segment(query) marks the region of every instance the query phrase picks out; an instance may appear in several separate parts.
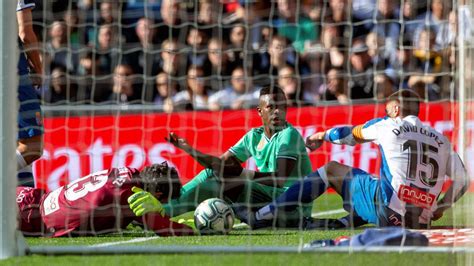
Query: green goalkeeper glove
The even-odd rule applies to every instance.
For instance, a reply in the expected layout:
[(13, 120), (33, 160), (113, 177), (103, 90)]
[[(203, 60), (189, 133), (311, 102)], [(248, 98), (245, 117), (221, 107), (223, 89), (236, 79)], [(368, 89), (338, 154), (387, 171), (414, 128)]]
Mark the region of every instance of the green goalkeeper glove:
[(156, 212), (163, 216), (165, 215), (165, 211), (161, 203), (150, 193), (145, 191), (140, 188), (134, 186), (131, 191), (135, 193), (127, 199), (130, 208), (136, 216), (141, 216), (147, 213)]

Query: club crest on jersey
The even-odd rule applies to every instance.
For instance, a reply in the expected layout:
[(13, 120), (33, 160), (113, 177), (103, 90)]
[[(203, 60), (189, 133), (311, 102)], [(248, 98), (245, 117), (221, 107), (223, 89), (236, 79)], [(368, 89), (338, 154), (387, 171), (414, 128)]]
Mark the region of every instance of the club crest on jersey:
[(259, 150), (259, 151), (263, 149), (265, 146), (267, 142), (265, 139), (266, 138), (261, 138), (261, 139), (257, 146), (257, 150)]
[(399, 199), (407, 203), (426, 209), (430, 209), (433, 204), (435, 200), (436, 196), (430, 193), (421, 190), (416, 188), (410, 187), (405, 185), (401, 185), (398, 191), (398, 195)]

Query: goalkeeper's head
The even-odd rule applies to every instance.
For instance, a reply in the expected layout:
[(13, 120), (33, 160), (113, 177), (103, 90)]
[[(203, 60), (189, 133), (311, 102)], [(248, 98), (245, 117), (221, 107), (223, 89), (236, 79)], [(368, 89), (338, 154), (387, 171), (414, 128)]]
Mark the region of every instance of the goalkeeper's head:
[(140, 172), (139, 177), (140, 181), (143, 185), (144, 190), (158, 196), (158, 200), (163, 200), (174, 199), (179, 197), (182, 185), (179, 179), (179, 175), (174, 167), (169, 167), (166, 161), (162, 163), (158, 164), (154, 164), (146, 167)]

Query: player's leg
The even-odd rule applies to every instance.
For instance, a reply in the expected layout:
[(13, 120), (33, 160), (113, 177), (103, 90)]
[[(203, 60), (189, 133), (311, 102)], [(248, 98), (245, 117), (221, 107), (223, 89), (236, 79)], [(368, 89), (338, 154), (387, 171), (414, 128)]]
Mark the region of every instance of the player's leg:
[(378, 202), (377, 197), (378, 199), (379, 180), (368, 173), (360, 169), (355, 168), (346, 174), (343, 181), (340, 195), (342, 196), (344, 204), (344, 209), (350, 213), (348, 217), (346, 217), (347, 223), (355, 224), (355, 220), (360, 226), (365, 220), (365, 223), (369, 223), (378, 224), (378, 212), (377, 208)]
[[(255, 222), (260, 225), (255, 226), (257, 227), (265, 225), (264, 221), (271, 221), (280, 216), (285, 216), (294, 211), (303, 204), (310, 204), (327, 190), (328, 186), (334, 188), (338, 193), (342, 195), (344, 180), (351, 171), (351, 167), (335, 162), (330, 162), (304, 178), (302, 181), (297, 182), (288, 189), (271, 203), (261, 208), (253, 215), (248, 211), (241, 209), (236, 210), (237, 216), (241, 216), (241, 220), (247, 221), (250, 223)], [(301, 221), (301, 215), (297, 218), (300, 223)], [(310, 217), (307, 213), (304, 217)]]
[(237, 198), (226, 197), (232, 201), (232, 205), (237, 217), (255, 229), (265, 227), (294, 228), (302, 228), (302, 222), (304, 221), (304, 217), (309, 217), (311, 213), (312, 204), (301, 204), (291, 211), (286, 211), (280, 215), (275, 215), (276, 218), (271, 220), (267, 220), (257, 225), (249, 221), (247, 215), (251, 215), (254, 216), (254, 211), (256, 211), (267, 205), (285, 192), (286, 188), (281, 188), (263, 185), (249, 179), (243, 186), (238, 189), (240, 193)]
[(209, 169), (204, 169), (190, 181), (182, 187), (179, 198), (170, 201), (166, 204), (163, 205), (165, 210), (166, 214), (172, 217), (180, 215), (187, 212), (192, 211), (204, 200), (210, 198), (218, 197), (219, 198), (223, 198), (223, 187), (221, 183), (215, 178), (213, 172)]
[(277, 198), (270, 204), (257, 211), (256, 216), (257, 219), (267, 219), (269, 220), (274, 218), (276, 212), (286, 212), (294, 210), (303, 203), (311, 203), (322, 194), (326, 191), (328, 187), (333, 187), (339, 194), (342, 189), (342, 181), (343, 179), (338, 176), (345, 176), (351, 169), (350, 167), (334, 162), (330, 162), (304, 178), (302, 181), (297, 182), (285, 191), (282, 195)]
[(17, 170), (23, 170), (23, 172), (19, 172), (19, 182), (23, 185), (34, 185), (34, 180), (29, 166), (36, 160), (40, 158), (43, 152), (43, 133), (42, 114), (40, 106), (40, 102), (38, 97), (28, 78), (23, 75), (20, 79), (20, 84), (18, 88), (18, 98), (20, 103), (18, 117), (18, 129), (17, 158)]

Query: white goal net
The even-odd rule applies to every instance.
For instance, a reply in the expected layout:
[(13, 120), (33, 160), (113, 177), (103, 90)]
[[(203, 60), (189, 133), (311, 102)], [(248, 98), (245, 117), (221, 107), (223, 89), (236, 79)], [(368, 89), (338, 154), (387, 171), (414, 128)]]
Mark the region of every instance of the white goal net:
[[(29, 252), (33, 254), (76, 254), (209, 252), (319, 252), (349, 250), (303, 246), (317, 240), (350, 237), (376, 225), (342, 224), (340, 218), (354, 214), (350, 207), (353, 199), (340, 198), (337, 185), (318, 196), (317, 200), (269, 223), (265, 230), (251, 230), (264, 211), (253, 213), (272, 202), (297, 180), (332, 161), (362, 170), (374, 176), (384, 175), (385, 156), (377, 143), (369, 142), (353, 146), (326, 143), (314, 152), (304, 147), (304, 140), (315, 133), (337, 127), (362, 124), (386, 116), (385, 101), (394, 92), (411, 89), (421, 97), (419, 119), (447, 138), (464, 163), (470, 177), (474, 172), (473, 30), (472, 1), (444, 0), (296, 0), (249, 1), (243, 0), (164, 0), (160, 1), (118, 0), (71, 0), (67, 1), (36, 1), (32, 14), (33, 28), (40, 44), (44, 74), (41, 85), (36, 88), (43, 110), (44, 148), (42, 157), (32, 165), (35, 187), (47, 195), (38, 200), (40, 225), (31, 226), (25, 234)], [(472, 252), (474, 237), (472, 214), (472, 188), (440, 219), (419, 232), (429, 240), (428, 247), (415, 249), (406, 247), (406, 251), (433, 252)], [(240, 210), (246, 206), (250, 221), (236, 220), (228, 237), (199, 236), (193, 221), (193, 211), (204, 199), (220, 197)], [(180, 191), (171, 182), (161, 192), (160, 205), (151, 200), (147, 206), (152, 212), (136, 218), (127, 201), (133, 186), (149, 189), (138, 173), (147, 166), (167, 162), (166, 181), (179, 174)], [(255, 179), (237, 184), (225, 180), (229, 172), (219, 176), (194, 155), (168, 141), (171, 131), (201, 152), (214, 156), (231, 153)], [(275, 115), (262, 107), (261, 89), (279, 87), (287, 98), (285, 110)], [(2, 98), (2, 137), (6, 135), (16, 108), (6, 94)], [(414, 170), (419, 178), (439, 171), (427, 152), (418, 154), (423, 168)], [(2, 53), (17, 49), (8, 27), (17, 27), (2, 18)], [(285, 118), (292, 130), (273, 138), (267, 128)], [(9, 174), (10, 146), (2, 144), (2, 175)], [(2, 224), (10, 214), (7, 187), (2, 186)], [(353, 248), (352, 251), (401, 251), (403, 244), (396, 248)], [(301, 205), (305, 194), (327, 188), (322, 185), (305, 192), (302, 184), (297, 205)], [(13, 63), (2, 58), (1, 79), (14, 72), (4, 67)], [(3, 247), (9, 233), (13, 228), (1, 227)], [(439, 184), (441, 195), (448, 190), (452, 179)], [(15, 82), (2, 80), (4, 93)], [(93, 194), (108, 186), (111, 178), (109, 194)], [(281, 162), (291, 163), (291, 172)], [(61, 208), (62, 200), (71, 206)], [(172, 236), (193, 233), (197, 236)], [(217, 247), (211, 251), (206, 246)]]

